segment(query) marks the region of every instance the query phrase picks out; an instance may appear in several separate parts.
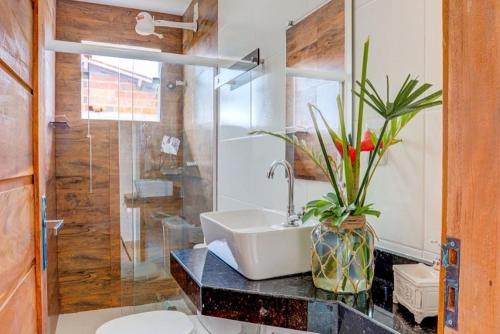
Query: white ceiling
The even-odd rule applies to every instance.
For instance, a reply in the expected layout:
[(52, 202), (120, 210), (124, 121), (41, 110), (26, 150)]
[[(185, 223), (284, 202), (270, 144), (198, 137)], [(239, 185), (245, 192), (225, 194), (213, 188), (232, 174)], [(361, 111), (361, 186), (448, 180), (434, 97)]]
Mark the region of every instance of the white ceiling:
[(77, 0), (80, 1), (101, 4), (123, 7), (131, 8), (148, 11), (152, 11), (164, 13), (169, 13), (173, 14), (180, 15), (184, 14), (191, 1), (192, 0), (125, 0)]

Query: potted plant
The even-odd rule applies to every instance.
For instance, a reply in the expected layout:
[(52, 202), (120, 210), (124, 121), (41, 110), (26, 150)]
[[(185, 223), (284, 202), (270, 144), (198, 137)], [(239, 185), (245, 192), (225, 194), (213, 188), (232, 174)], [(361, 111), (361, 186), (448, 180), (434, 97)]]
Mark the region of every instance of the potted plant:
[[(319, 220), (319, 224), (312, 230), (312, 272), (314, 284), (319, 288), (337, 293), (357, 293), (371, 289), (374, 271), (374, 230), (367, 221), (366, 216), (379, 216), (380, 212), (374, 209), (372, 203), (366, 203), (366, 197), (370, 183), (381, 160), (390, 147), (401, 142), (398, 137), (402, 129), (421, 111), (441, 104), (442, 90), (426, 95), (431, 86), (427, 83), (421, 84), (409, 74), (392, 101), (389, 95), (389, 78), (387, 78), (386, 93), (383, 99), (367, 76), (369, 39), (364, 45), (361, 79), (356, 82), (355, 96), (359, 99), (359, 108), (357, 113), (355, 135), (350, 137), (345, 123), (343, 101), (339, 95), (337, 99), (340, 125), (340, 134), (333, 130), (319, 109), (310, 103), (309, 109), (320, 148), (319, 152), (304, 141), (299, 139), (294, 135), (289, 136), (279, 132), (257, 131), (253, 134), (267, 134), (281, 139), (301, 150), (318, 166), (332, 186), (332, 190), (321, 198), (308, 203), (305, 208), (303, 222), (314, 216)], [(363, 133), (363, 120), (365, 105), (369, 106), (385, 120), (380, 130), (376, 132), (368, 130)], [(361, 154), (368, 154), (367, 168), (361, 168)], [(329, 152), (325, 140), (332, 140), (336, 152)], [(320, 130), (319, 122), (323, 123), (327, 131), (326, 139)]]

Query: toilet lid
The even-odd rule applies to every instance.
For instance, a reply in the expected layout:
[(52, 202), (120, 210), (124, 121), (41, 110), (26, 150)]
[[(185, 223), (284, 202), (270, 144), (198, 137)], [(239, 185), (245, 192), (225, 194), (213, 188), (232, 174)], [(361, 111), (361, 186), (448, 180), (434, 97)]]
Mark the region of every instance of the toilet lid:
[(115, 319), (104, 324), (97, 329), (96, 334), (194, 334), (194, 326), (188, 317), (188, 316), (183, 313), (175, 311), (153, 311), (151, 312), (139, 313)]

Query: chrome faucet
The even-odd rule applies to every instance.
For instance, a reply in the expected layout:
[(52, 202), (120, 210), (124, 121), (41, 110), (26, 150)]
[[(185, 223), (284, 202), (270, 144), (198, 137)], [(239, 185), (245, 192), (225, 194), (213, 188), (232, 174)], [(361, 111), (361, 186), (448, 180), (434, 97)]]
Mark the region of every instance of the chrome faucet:
[(282, 166), (285, 171), (285, 176), (288, 182), (288, 199), (287, 216), (287, 220), (284, 224), (285, 226), (294, 227), (299, 226), (301, 219), (301, 215), (296, 213), (294, 207), (294, 176), (292, 167), (289, 162), (283, 160), (281, 161), (274, 161), (271, 165), (269, 170), (267, 174), (267, 179), (273, 179), (275, 171), (278, 166)]

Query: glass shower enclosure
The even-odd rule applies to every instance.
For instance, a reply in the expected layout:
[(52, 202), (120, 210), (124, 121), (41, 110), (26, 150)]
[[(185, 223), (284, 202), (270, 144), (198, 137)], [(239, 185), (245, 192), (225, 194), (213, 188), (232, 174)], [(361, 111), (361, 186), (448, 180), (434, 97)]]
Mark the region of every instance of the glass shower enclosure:
[[(192, 247), (203, 242), (203, 235), (200, 224), (199, 213), (213, 210), (214, 188), (215, 117), (214, 98), (214, 67), (169, 64), (150, 61), (88, 55), (82, 55), (82, 119), (86, 120), (88, 126), (87, 133), (91, 148), (99, 143), (92, 143), (92, 130), (104, 123), (109, 124), (110, 169), (110, 212), (115, 222), (110, 232), (114, 266), (114, 278), (121, 306), (127, 308), (130, 313), (160, 309), (183, 309), (186, 313), (190, 303), (182, 298), (179, 288), (170, 273), (169, 255), (171, 250)], [(92, 171), (93, 163), (92, 149), (88, 150), (90, 175), (100, 172)], [(92, 193), (92, 181), (88, 190)]]

